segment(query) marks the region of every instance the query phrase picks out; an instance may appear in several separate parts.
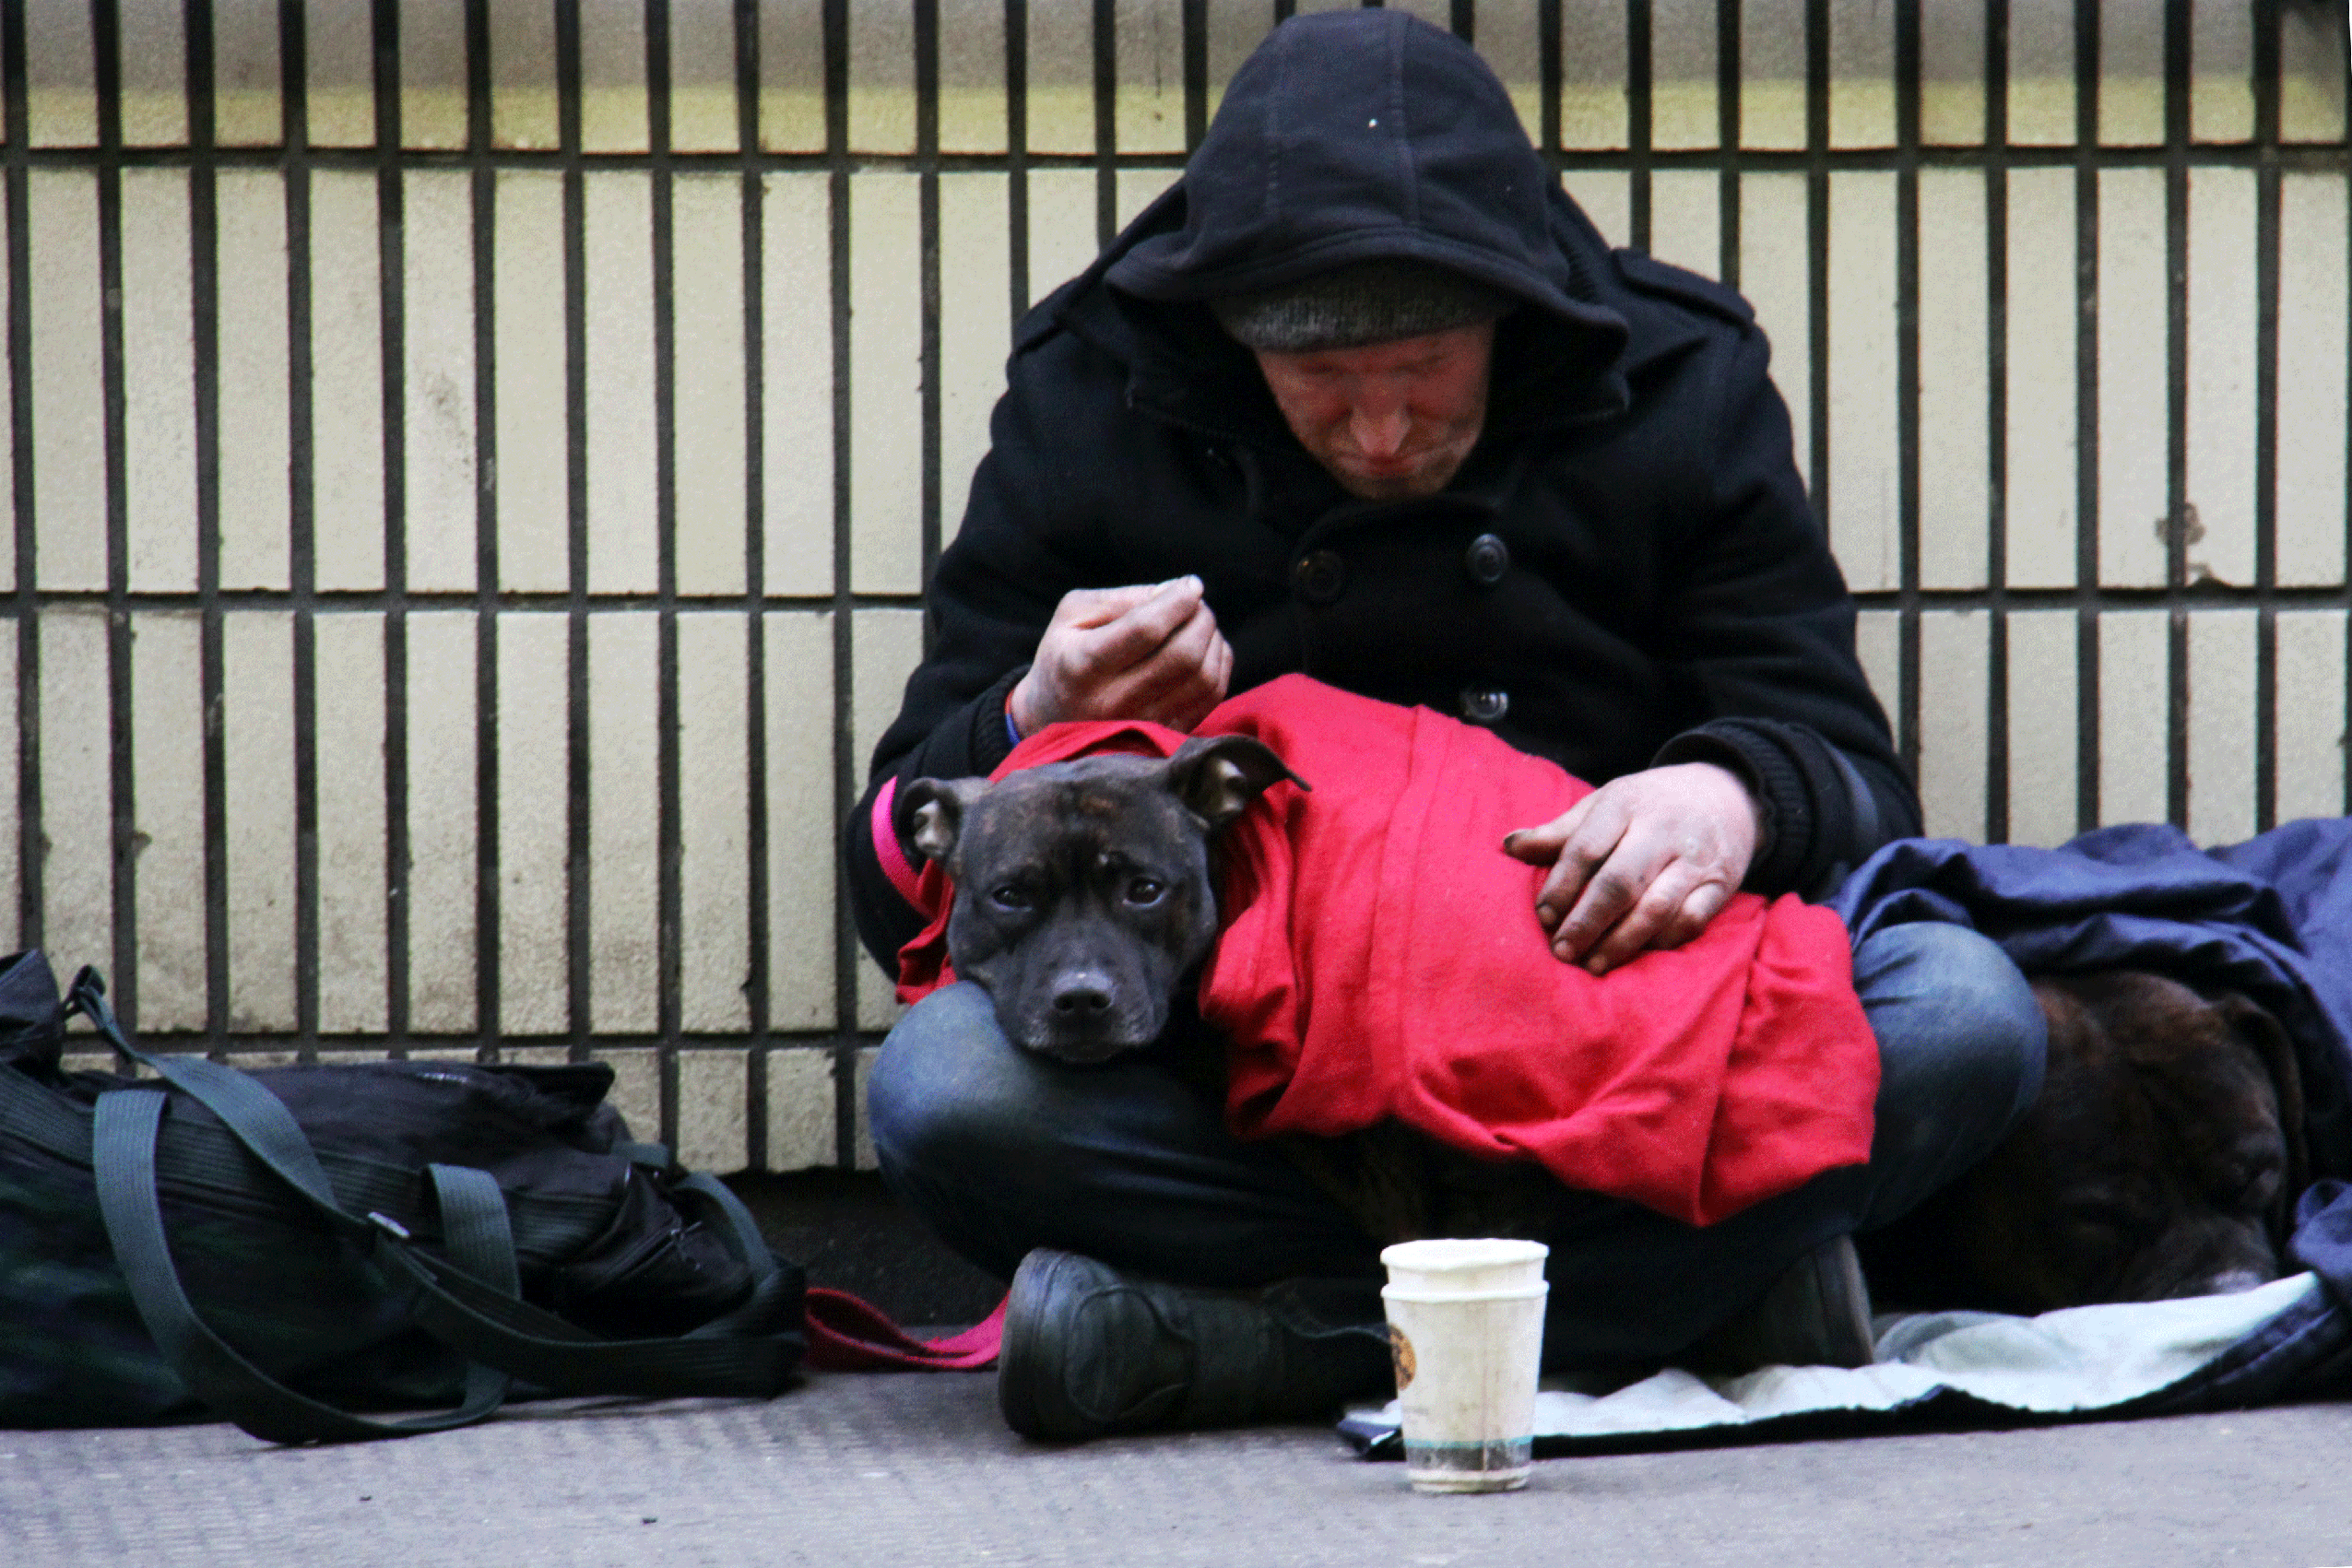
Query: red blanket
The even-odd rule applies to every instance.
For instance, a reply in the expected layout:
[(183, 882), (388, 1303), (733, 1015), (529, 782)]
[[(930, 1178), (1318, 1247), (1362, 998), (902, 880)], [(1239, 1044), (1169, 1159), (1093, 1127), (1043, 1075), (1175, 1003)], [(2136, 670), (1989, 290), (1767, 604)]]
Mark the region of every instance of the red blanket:
[[(1836, 914), (1794, 899), (1737, 895), (1696, 942), (1645, 955), (1601, 978), (1554, 958), (1532, 910), (1541, 873), (1501, 852), (1504, 834), (1558, 816), (1591, 787), (1484, 732), (1426, 710), (1381, 703), (1290, 675), (1220, 705), (1199, 730), (1260, 737), (1313, 788), (1277, 784), (1220, 840), (1222, 937), (1200, 982), (1201, 1013), (1230, 1038), (1228, 1121), (1237, 1137), (1343, 1134), (1391, 1118), (1473, 1153), (1538, 1161), (1567, 1185), (1628, 1198), (1693, 1224), (1710, 1224), (1827, 1169), (1867, 1160), (1878, 1073), (1877, 1048), (1851, 985), (1849, 936)], [(1185, 737), (1149, 723), (1058, 725), (1022, 742), (997, 774), (1105, 749), (1169, 755)], [(902, 999), (914, 1000), (950, 979), (943, 932), (951, 890), (936, 866), (923, 869), (916, 899), (935, 918), (900, 955)]]

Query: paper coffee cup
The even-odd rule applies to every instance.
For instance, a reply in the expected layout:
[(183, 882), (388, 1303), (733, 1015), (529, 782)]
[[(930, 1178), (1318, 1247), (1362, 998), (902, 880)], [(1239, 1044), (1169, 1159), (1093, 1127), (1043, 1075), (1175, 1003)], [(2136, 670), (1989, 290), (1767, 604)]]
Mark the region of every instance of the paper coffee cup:
[(1409, 1480), (1416, 1491), (1449, 1492), (1514, 1490), (1526, 1484), (1531, 1469), (1531, 1439), (1547, 1291), (1542, 1269), (1549, 1249), (1538, 1243), (1507, 1239), (1439, 1239), (1392, 1244), (1380, 1255), (1389, 1275), (1383, 1294), (1392, 1344)]

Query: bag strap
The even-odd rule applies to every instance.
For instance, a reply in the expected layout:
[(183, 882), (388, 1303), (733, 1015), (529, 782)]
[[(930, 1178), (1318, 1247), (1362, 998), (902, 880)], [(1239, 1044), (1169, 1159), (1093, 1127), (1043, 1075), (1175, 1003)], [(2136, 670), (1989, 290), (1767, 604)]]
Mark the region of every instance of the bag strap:
[[(744, 1254), (756, 1279), (752, 1299), (726, 1317), (718, 1333), (606, 1341), (499, 1287), (499, 1271), (456, 1256), (442, 1257), (415, 1244), (405, 1226), (379, 1212), (358, 1218), (341, 1208), (298, 1122), (267, 1087), (234, 1069), (196, 1057), (151, 1055), (130, 1046), (104, 997), (102, 981), (87, 966), (74, 981), (67, 1007), (84, 1012), (113, 1044), (213, 1112), (233, 1137), (299, 1194), (335, 1230), (361, 1244), (374, 1261), (416, 1288), (412, 1315), (419, 1326), (471, 1359), (559, 1394), (651, 1397), (774, 1395), (789, 1385), (806, 1345), (798, 1332), (743, 1333), (741, 1327), (765, 1319), (786, 1282), (762, 1241)], [(730, 1232), (757, 1229), (728, 1195), (719, 1201)], [(497, 1184), (486, 1173), (469, 1172), (493, 1193)], [(497, 1227), (507, 1225), (501, 1194)], [(113, 1091), (158, 1098), (151, 1090)]]
[[(103, 1092), (96, 1103), (93, 1140), (94, 1173), (102, 1219), (138, 1314), (163, 1355), (195, 1396), (257, 1437), (278, 1443), (351, 1441), (449, 1430), (480, 1421), (500, 1408), (508, 1390), (507, 1375), (479, 1362), (468, 1367), (461, 1404), (452, 1411), (392, 1421), (359, 1417), (296, 1392), (255, 1367), (205, 1326), (190, 1301), (169, 1250), (156, 1180), (156, 1148), (166, 1096), (157, 1090), (135, 1089)], [(445, 1208), (460, 1215), (449, 1227), (453, 1250), (462, 1247), (486, 1273), (496, 1274), (499, 1260), (490, 1255), (506, 1227), (502, 1197), (484, 1173), (438, 1167), (434, 1177)], [(503, 1262), (509, 1278), (514, 1267), (509, 1238)], [(488, 1194), (467, 1176), (484, 1176)]]

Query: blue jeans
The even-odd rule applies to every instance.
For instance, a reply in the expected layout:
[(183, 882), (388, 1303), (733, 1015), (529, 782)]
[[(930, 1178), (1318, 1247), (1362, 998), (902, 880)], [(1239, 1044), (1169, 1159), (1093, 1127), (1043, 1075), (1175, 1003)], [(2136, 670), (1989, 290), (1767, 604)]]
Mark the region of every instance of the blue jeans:
[[(1367, 1324), (1380, 1319), (1378, 1244), (1271, 1145), (1238, 1141), (1225, 1128), (1220, 1097), (1186, 1082), (1151, 1053), (1075, 1068), (1023, 1052), (1005, 1040), (986, 993), (966, 983), (940, 991), (910, 1010), (887, 1039), (869, 1084), (870, 1123), (884, 1180), (953, 1249), (1004, 1279), (1032, 1247), (1058, 1247), (1177, 1284), (1237, 1287), (1305, 1278), (1331, 1282), (1317, 1297)], [(1792, 1263), (1822, 1242), (1893, 1221), (1991, 1150), (2039, 1091), (2045, 1047), (2043, 1019), (2022, 975), (1993, 944), (1964, 927), (1919, 923), (1885, 929), (1856, 950), (1855, 983), (1883, 1057), (1872, 1156), (1867, 1165), (1834, 1170), (1708, 1228), (1691, 1227), (1625, 1200), (1560, 1187), (1542, 1237), (1550, 1246), (1545, 1362), (1551, 1369), (1647, 1362), (1672, 1355), (1759, 1295)]]

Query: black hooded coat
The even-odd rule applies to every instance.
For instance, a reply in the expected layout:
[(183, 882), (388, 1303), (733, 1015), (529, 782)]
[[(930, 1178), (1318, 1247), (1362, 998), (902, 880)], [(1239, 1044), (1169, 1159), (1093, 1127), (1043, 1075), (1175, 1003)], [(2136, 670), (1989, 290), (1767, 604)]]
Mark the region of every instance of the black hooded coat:
[[(1854, 653), (1854, 609), (1792, 463), (1790, 426), (1752, 311), (1733, 290), (1606, 242), (1543, 169), (1498, 81), (1467, 44), (1400, 11), (1350, 9), (1288, 20), (1244, 64), (1181, 181), (1137, 218), (1089, 269), (1022, 319), (966, 513), (927, 595), (929, 648), (874, 756), (869, 794), (846, 831), (853, 904), (863, 940), (884, 965), (921, 924), (882, 871), (870, 833), (872, 798), (887, 780), (987, 773), (1011, 749), (1003, 707), (1064, 593), (1197, 575), (1235, 656), (1232, 691), (1299, 670), (1342, 689), (1467, 717), (1594, 784), (1668, 761), (1716, 760), (1742, 774), (1765, 805), (1765, 832), (1746, 886), (1821, 896), (1882, 842), (1919, 831), (1918, 804)], [(1341, 264), (1384, 256), (1453, 266), (1521, 301), (1498, 327), (1484, 434), (1446, 490), (1424, 501), (1370, 501), (1351, 498), (1293, 437), (1250, 354), (1223, 333), (1203, 300), (1287, 284)]]

